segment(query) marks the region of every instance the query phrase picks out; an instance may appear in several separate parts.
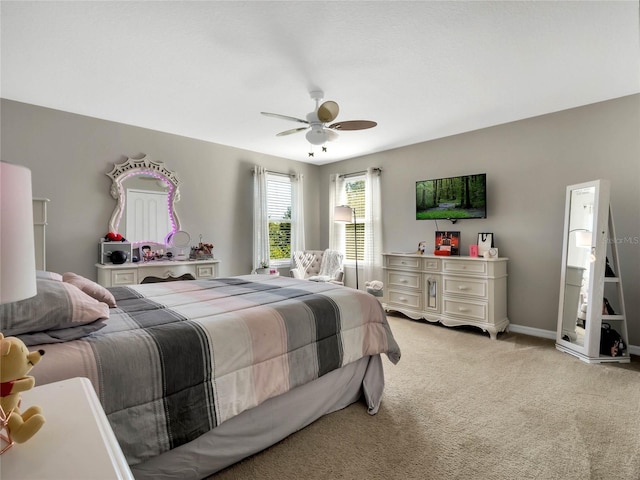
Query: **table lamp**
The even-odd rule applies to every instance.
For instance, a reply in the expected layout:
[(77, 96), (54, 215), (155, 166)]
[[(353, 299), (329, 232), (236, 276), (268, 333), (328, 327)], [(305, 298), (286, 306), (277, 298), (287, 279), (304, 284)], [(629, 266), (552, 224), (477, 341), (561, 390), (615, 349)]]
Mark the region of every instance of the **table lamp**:
[[(33, 219), (31, 176), (30, 170), (24, 167), (0, 161), (0, 304), (10, 303), (30, 298), (37, 294)], [(14, 444), (7, 430), (8, 417), (11, 412), (4, 412), (0, 407), (0, 432), (5, 431), (6, 435), (0, 433), (0, 438), (8, 444), (0, 450), (1, 454)], [(4, 328), (0, 322), (0, 332)]]

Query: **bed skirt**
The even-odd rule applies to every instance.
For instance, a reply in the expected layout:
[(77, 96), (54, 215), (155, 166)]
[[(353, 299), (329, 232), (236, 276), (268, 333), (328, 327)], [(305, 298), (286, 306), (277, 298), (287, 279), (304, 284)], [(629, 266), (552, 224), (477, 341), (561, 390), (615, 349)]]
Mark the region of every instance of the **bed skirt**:
[(201, 480), (237, 462), (273, 445), (325, 415), (344, 408), (364, 397), (370, 415), (377, 413), (381, 400), (384, 387), (384, 375), (381, 357), (376, 355), (361, 359), (329, 373), (309, 383), (271, 399), (224, 422), (217, 427), (190, 442), (144, 462), (131, 467), (136, 480)]

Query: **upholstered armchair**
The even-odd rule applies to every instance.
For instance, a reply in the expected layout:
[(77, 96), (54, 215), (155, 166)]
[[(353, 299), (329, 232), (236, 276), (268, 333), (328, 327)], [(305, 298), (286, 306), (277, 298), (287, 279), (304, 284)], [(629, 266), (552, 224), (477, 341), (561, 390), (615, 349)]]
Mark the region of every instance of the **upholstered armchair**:
[(290, 276), (294, 278), (306, 279), (311, 281), (328, 282), (336, 284), (343, 285), (343, 253), (333, 250), (327, 249), (325, 250), (311, 250), (297, 251), (292, 254), (293, 267), (290, 272)]

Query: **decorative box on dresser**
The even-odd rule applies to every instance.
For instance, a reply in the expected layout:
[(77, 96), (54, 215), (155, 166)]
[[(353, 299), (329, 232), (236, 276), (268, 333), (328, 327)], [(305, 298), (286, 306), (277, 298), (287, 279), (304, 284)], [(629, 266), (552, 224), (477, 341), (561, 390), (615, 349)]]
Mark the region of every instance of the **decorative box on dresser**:
[(424, 319), (431, 322), (439, 322), (447, 326), (469, 325), (477, 327), (489, 333), (492, 339), (496, 339), (498, 333), (508, 329), (509, 321), (507, 315), (507, 258), (492, 258), (424, 255), (392, 253), (383, 253), (384, 287), (383, 305), (386, 311), (398, 311), (414, 319)]
[(168, 261), (156, 260), (145, 262), (118, 264), (96, 264), (97, 272), (97, 282), (101, 285), (107, 287), (145, 283), (145, 279), (158, 279), (162, 281), (181, 279), (185, 274), (197, 279), (216, 278), (218, 274), (218, 268), (219, 260), (215, 259), (208, 260), (192, 260)]

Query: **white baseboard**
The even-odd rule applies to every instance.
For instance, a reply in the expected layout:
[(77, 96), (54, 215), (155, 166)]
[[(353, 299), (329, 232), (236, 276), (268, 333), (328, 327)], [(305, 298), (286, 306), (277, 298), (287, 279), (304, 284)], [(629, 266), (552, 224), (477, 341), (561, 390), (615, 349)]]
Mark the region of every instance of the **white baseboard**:
[[(509, 331), (516, 333), (521, 333), (527, 335), (555, 340), (556, 336), (556, 331), (552, 331), (540, 329), (519, 325), (513, 324), (509, 324)], [(635, 355), (640, 355), (640, 346), (628, 345), (628, 350), (630, 354)]]
[(556, 332), (552, 331), (534, 328), (510, 323), (509, 326), (509, 331), (517, 333), (521, 333), (527, 335), (555, 340), (556, 336)]

